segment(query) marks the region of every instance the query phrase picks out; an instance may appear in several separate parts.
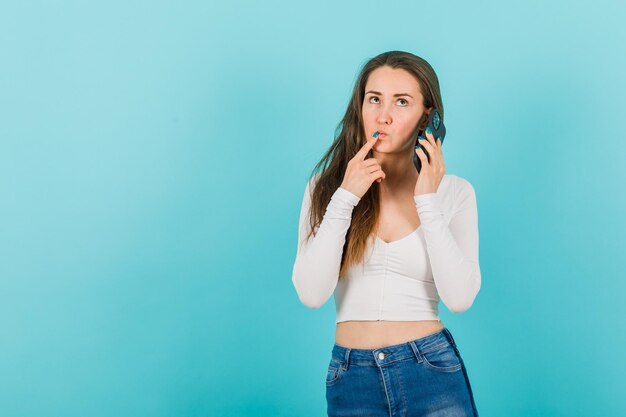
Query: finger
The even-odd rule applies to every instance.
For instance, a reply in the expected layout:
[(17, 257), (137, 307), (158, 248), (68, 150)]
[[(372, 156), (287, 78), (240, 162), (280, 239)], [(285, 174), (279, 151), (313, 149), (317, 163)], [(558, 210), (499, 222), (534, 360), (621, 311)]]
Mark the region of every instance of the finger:
[(386, 178), (386, 174), (381, 170), (383, 169), (379, 169), (374, 171), (369, 174), (370, 175), (377, 179), (380, 179), (381, 181)]
[(425, 148), (428, 153), (428, 157), (430, 158), (429, 165), (435, 168), (443, 163), (443, 157), (441, 153), (434, 143), (431, 135), (430, 142), (428, 139), (424, 140), (420, 140), (420, 144)]
[(429, 164), (428, 159), (422, 148), (417, 148), (415, 151), (418, 156), (422, 162), (422, 166), (427, 165)]
[(434, 148), (438, 147), (436, 145), (434, 136), (432, 132), (428, 129), (426, 131), (426, 138), (429, 144), (431, 144), (433, 148)]
[(429, 139), (420, 139), (419, 142), (419, 144), (423, 146), (426, 150), (431, 156), (434, 152), (432, 143), (427, 140)]
[(366, 172), (369, 174), (372, 174), (376, 172), (383, 172), (382, 169), (380, 165), (373, 165), (366, 168)]
[(356, 157), (357, 155), (358, 159), (363, 160), (369, 151), (374, 145), (377, 141), (377, 137), (375, 138), (373, 137), (368, 139), (368, 140), (361, 149), (357, 152)]
[(364, 166), (380, 165), (379, 161), (375, 158), (369, 158), (363, 161)]

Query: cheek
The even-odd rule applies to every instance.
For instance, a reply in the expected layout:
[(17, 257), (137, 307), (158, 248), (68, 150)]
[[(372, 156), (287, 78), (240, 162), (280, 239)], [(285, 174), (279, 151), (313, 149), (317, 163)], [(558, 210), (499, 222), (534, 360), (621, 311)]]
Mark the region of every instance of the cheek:
[(416, 128), (420, 120), (420, 115), (416, 113), (408, 115), (403, 119), (403, 125), (404, 123), (406, 129), (408, 130), (412, 130)]
[(364, 119), (371, 119), (375, 114), (373, 109), (366, 107), (362, 109), (362, 115)]
[(414, 117), (406, 117), (401, 120), (398, 126), (398, 132), (400, 137), (405, 138), (405, 140), (409, 140), (412, 136), (417, 126), (418, 120)]
[(376, 124), (376, 116), (373, 112), (365, 110), (362, 113), (362, 117), (365, 128), (366, 127), (372, 126)]
[(416, 126), (417, 126), (417, 121), (411, 118), (407, 118), (407, 119), (402, 121), (402, 123), (401, 130), (403, 134), (407, 136), (411, 134)]

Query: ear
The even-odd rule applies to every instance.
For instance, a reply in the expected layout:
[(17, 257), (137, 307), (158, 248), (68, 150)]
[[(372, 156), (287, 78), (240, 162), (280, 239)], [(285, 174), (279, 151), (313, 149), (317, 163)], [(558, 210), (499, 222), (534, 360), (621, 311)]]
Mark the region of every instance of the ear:
[(419, 125), (419, 131), (424, 131), (427, 125), (428, 118), (433, 108), (434, 107), (431, 107), (426, 109), (422, 116), (422, 119)]

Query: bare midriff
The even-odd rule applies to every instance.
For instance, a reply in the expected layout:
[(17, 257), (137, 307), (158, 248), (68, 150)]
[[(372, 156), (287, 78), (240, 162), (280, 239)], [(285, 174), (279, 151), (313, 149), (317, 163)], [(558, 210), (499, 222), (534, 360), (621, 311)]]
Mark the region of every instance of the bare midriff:
[(403, 343), (436, 333), (444, 328), (443, 322), (439, 320), (424, 320), (420, 321), (348, 321), (337, 323), (336, 328), (335, 343), (341, 346), (356, 349), (376, 349), (384, 347)]

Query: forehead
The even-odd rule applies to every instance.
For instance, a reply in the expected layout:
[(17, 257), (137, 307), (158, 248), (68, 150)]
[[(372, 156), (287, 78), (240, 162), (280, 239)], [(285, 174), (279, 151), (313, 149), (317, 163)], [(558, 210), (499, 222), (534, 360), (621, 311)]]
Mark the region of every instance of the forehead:
[(393, 68), (386, 66), (378, 68), (371, 73), (366, 83), (365, 91), (372, 90), (378, 91), (385, 95), (392, 95), (398, 93), (407, 93), (415, 97), (421, 96), (421, 90), (418, 82), (416, 78), (406, 70), (399, 68)]

